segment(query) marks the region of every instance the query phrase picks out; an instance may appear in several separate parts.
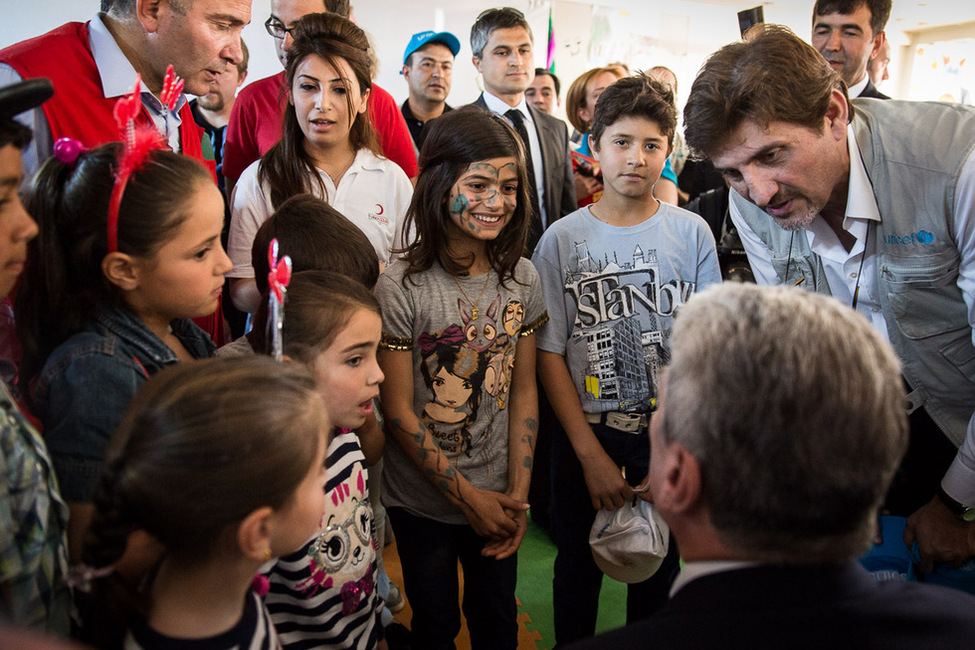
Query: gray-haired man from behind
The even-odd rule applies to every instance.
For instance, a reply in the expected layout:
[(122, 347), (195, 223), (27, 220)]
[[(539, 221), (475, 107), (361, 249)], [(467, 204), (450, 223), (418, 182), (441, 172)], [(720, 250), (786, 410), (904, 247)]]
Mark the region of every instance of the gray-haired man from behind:
[(662, 381), (659, 407), (651, 421), (650, 497), (675, 536), (685, 565), (673, 588), (671, 600), (652, 617), (572, 648), (694, 648), (963, 647), (975, 639), (975, 596), (946, 588), (906, 582), (879, 582), (855, 561), (871, 545), (878, 510), (908, 442), (899, 361), (889, 345), (863, 317), (835, 299), (791, 288), (726, 282), (697, 294), (684, 305), (673, 330), (671, 362)]

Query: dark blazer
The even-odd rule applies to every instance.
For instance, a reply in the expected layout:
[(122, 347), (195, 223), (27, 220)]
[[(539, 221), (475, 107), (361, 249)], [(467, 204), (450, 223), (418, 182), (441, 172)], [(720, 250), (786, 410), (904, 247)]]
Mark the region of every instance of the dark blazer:
[(959, 591), (918, 583), (878, 582), (856, 562), (849, 564), (812, 567), (753, 567), (703, 576), (685, 585), (663, 608), (650, 618), (569, 647), (575, 650), (611, 648), (617, 650), (644, 648), (750, 648), (800, 649), (873, 648), (916, 650), (920, 648), (960, 648), (975, 645), (975, 597)]
[[(563, 121), (542, 112), (528, 104), (528, 109), (534, 121), (539, 139), (544, 170), (544, 177), (536, 169), (536, 180), (543, 177), (545, 196), (545, 210), (549, 224), (577, 209), (567, 127)], [(542, 233), (542, 229), (540, 217), (535, 217), (532, 222), (525, 254), (530, 256)], [(487, 109), (482, 93), (474, 103), (474, 105)]]
[(864, 89), (858, 97), (882, 99), (886, 100), (890, 99), (890, 97), (880, 92), (869, 79), (868, 82)]

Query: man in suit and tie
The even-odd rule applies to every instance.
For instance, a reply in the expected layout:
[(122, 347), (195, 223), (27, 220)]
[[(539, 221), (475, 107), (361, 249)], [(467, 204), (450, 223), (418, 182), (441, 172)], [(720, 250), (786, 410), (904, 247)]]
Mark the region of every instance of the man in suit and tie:
[(526, 255), (530, 256), (542, 232), (548, 225), (577, 208), (575, 197), (567, 127), (562, 121), (528, 105), (524, 94), (534, 79), (533, 38), (529, 24), (521, 12), (513, 8), (488, 9), (478, 17), (471, 30), (471, 45), (474, 65), (482, 75), (484, 91), (474, 104), (506, 117), (522, 137), (528, 158), (529, 179), (533, 185), (532, 200), (533, 214)]
[(673, 585), (671, 601), (652, 617), (572, 648), (760, 648), (967, 647), (975, 636), (975, 597), (952, 589), (907, 582), (877, 582), (855, 559), (869, 548), (876, 529), (877, 512), (908, 443), (904, 392), (897, 355), (866, 319), (835, 298), (787, 287), (725, 283), (696, 294), (680, 309), (671, 340), (671, 361), (662, 380), (659, 407), (650, 421), (649, 495), (675, 537), (686, 565)]
[(861, 97), (883, 99), (891, 99), (876, 89), (867, 72), (867, 66), (870, 60), (876, 56), (886, 41), (885, 28), (891, 12), (892, 0), (817, 0), (814, 6), (811, 43), (840, 75), (847, 84), (849, 99)]

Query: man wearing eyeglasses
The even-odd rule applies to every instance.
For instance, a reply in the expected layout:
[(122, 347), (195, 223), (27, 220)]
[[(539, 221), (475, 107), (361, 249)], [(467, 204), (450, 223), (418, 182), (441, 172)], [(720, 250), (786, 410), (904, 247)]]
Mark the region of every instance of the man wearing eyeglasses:
[[(229, 194), (240, 175), (248, 166), (267, 152), (281, 137), (282, 118), (287, 98), (282, 90), (285, 85), (285, 71), (257, 81), (244, 87), (238, 95), (231, 117), (226, 136), (223, 164), (223, 171)], [(368, 103), (370, 116), (385, 156), (400, 166), (412, 180), (418, 171), (416, 156), (406, 123), (391, 95), (373, 83)], [(291, 31), (298, 20), (306, 14), (324, 12), (335, 13), (347, 18), (351, 17), (349, 0), (271, 0), (271, 15), (265, 23), (265, 28), (273, 38), (278, 59), (285, 67), (292, 42)]]
[(529, 257), (544, 229), (553, 222), (577, 209), (568, 140), (568, 132), (565, 123), (529, 105), (525, 99), (525, 92), (534, 80), (533, 36), (528, 22), (520, 11), (506, 7), (484, 11), (477, 19), (471, 30), (472, 61), (482, 76), (484, 91), (474, 104), (507, 118), (521, 135), (529, 162), (528, 166), (533, 213), (526, 253)]
[(143, 111), (168, 141), (172, 149), (203, 161), (203, 130), (195, 124), (185, 95), (177, 101), (175, 115), (164, 109), (158, 98), (168, 64), (185, 81), (185, 93), (204, 96), (220, 74), (242, 62), (240, 33), (250, 19), (251, 0), (101, 0), (100, 11), (88, 23), (68, 23), (45, 34), (0, 50), (0, 87), (25, 79), (40, 76), (51, 78), (56, 92), (51, 101), (19, 118), (35, 132), (32, 144), (22, 152), (26, 179), (52, 154), (54, 142), (61, 136), (71, 136), (89, 147), (120, 139), (112, 113), (116, 99), (130, 92), (137, 72), (141, 75)]

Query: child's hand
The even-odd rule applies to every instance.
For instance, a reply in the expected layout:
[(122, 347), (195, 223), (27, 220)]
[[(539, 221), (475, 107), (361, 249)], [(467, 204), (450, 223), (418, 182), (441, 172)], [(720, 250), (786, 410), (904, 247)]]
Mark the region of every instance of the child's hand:
[(466, 507), (464, 512), (471, 526), (478, 535), (500, 541), (510, 537), (516, 533), (519, 523), (505, 511), (526, 511), (529, 505), (519, 501), (505, 494), (486, 490), (481, 490), (473, 487), (465, 500)]
[(506, 509), (506, 513), (513, 518), (518, 523), (518, 528), (515, 533), (506, 539), (500, 540), (491, 540), (482, 548), (481, 555), (487, 557), (493, 557), (499, 560), (509, 557), (517, 551), (527, 531), (527, 511), (523, 510), (513, 511)]
[(650, 478), (648, 473), (647, 475), (639, 485), (633, 488), (633, 495), (649, 503), (654, 503), (653, 496), (650, 487)]
[(597, 510), (604, 509), (612, 511), (621, 507), (633, 497), (633, 490), (625, 481), (620, 470), (612, 459), (601, 448), (598, 453), (582, 463), (586, 484), (590, 494), (593, 507)]

